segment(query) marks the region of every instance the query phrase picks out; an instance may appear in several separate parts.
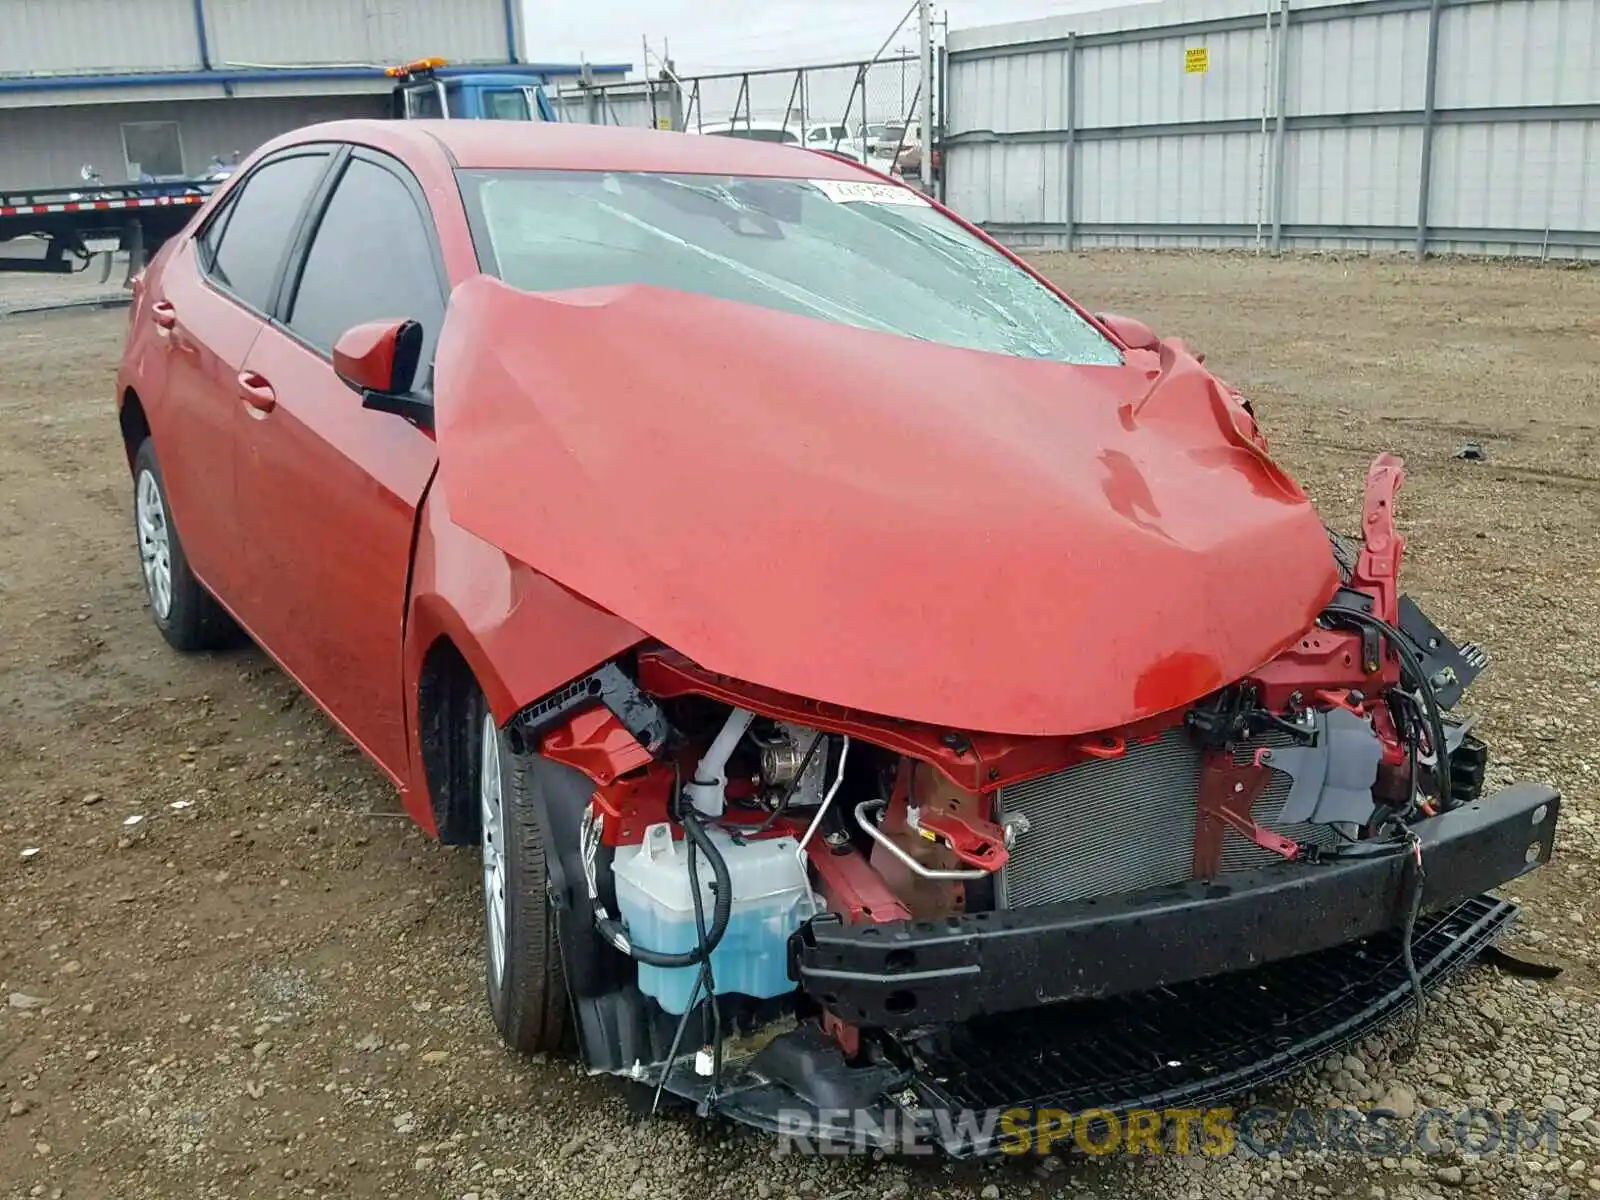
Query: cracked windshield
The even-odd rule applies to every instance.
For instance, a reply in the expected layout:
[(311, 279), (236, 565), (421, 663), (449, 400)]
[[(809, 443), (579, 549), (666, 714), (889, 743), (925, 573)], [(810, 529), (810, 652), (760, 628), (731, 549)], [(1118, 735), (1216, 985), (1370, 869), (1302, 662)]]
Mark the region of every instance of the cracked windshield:
[(602, 172), (503, 171), (461, 173), (482, 266), (515, 287), (542, 292), (632, 284), (686, 291), (936, 343), (1015, 356), (1084, 365), (1116, 365), (1120, 352), (1074, 309), (1025, 272), (908, 189), (876, 182)]

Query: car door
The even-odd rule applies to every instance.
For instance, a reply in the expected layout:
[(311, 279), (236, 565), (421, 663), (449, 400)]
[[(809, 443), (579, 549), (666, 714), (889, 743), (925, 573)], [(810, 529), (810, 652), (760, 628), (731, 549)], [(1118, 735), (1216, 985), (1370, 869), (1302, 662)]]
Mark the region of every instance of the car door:
[(250, 624), (268, 649), (366, 750), (398, 780), (408, 759), (401, 680), (403, 620), (416, 512), (437, 460), (432, 436), (400, 417), (363, 408), (362, 397), (337, 378), (330, 360), (335, 341), (352, 326), (380, 319), (414, 319), (424, 327), (424, 347), (416, 390), (429, 394), (432, 352), (445, 314), (446, 282), (432, 217), (414, 176), (398, 161), (367, 149), (344, 152), (306, 222), (271, 325), (265, 327), (249, 352), (243, 378), (261, 397), (256, 407), (240, 409), (234, 455)]
[(261, 162), (234, 188), (193, 237), (182, 242), (161, 276), (162, 293), (146, 310), (161, 332), (166, 371), (165, 415), (156, 448), (174, 518), (192, 568), (213, 593), (239, 612), (238, 529), (232, 443), (241, 403), (239, 373), (275, 302), (277, 286), (298, 225), (333, 156), (328, 146), (286, 151)]

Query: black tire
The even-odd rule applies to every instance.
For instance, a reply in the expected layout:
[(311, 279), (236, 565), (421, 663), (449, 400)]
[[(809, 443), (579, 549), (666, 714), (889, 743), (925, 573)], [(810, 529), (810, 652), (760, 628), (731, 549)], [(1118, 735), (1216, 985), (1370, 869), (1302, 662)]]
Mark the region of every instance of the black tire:
[[(137, 449), (133, 465), (136, 544), (140, 551), (140, 569), (154, 622), (166, 641), (178, 651), (189, 652), (223, 648), (238, 638), (238, 627), (215, 599), (201, 585), (190, 568), (171, 510), (152, 439), (147, 436)], [(140, 494), (147, 476), (153, 483), (155, 494), (159, 499), (159, 521), (166, 538), (166, 570), (170, 585), (170, 598), (163, 612), (151, 574), (145, 568)]]
[(470, 708), (477, 733), (473, 766), (473, 793), (479, 801), (481, 854), (488, 856), (491, 837), (488, 820), (482, 820), (482, 772), (495, 766), (486, 762), (484, 729), (491, 730), (497, 752), (500, 787), (505, 928), (503, 960), (497, 965), (493, 944), (495, 933), (488, 872), (484, 871), (485, 973), (487, 999), (495, 1024), (506, 1044), (525, 1054), (556, 1052), (566, 1047), (569, 1005), (549, 887), (544, 843), (535, 805), (542, 803), (538, 783), (539, 759), (513, 755), (502, 730), (495, 728), (481, 695)]

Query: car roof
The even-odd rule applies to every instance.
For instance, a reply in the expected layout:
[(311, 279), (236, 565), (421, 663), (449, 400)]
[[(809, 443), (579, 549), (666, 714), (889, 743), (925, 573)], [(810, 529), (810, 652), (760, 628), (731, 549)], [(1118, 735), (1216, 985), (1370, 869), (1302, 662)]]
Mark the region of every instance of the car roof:
[(375, 145), (427, 156), (441, 146), (458, 167), (469, 169), (519, 169), (600, 170), (809, 178), (848, 180), (880, 176), (848, 161), (794, 146), (743, 139), (702, 136), (653, 130), (561, 123), (458, 119), (454, 120), (351, 120), (308, 126), (274, 142), (274, 146), (333, 140)]

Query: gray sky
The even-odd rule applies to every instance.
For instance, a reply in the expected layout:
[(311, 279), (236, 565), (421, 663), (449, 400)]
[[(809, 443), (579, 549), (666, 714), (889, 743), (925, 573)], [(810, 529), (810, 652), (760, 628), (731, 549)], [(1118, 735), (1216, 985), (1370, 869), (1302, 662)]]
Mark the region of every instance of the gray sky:
[[(680, 72), (750, 68), (865, 58), (878, 48), (907, 10), (910, 0), (525, 0), (527, 52), (532, 59), (576, 61), (581, 52), (591, 62), (620, 61), (642, 65), (641, 35), (647, 35), (656, 54), (666, 38)], [(947, 12), (953, 29), (1112, 6), (1113, 0), (935, 0), (936, 18)], [(913, 19), (895, 44), (915, 45), (916, 25)]]

